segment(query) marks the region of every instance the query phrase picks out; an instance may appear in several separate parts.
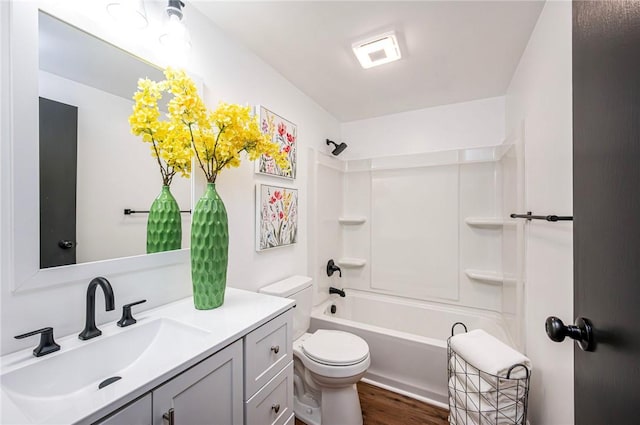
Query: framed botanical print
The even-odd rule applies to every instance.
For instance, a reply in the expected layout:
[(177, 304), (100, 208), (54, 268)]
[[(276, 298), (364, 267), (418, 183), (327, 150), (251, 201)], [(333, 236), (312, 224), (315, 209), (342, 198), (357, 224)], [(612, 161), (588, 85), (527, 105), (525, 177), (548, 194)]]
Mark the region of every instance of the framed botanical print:
[(286, 178), (295, 179), (297, 167), (297, 126), (284, 118), (267, 109), (263, 106), (256, 106), (256, 112), (258, 116), (260, 128), (263, 133), (269, 135), (272, 142), (277, 143), (280, 147), (280, 151), (286, 154), (290, 166), (289, 170), (283, 170), (278, 166), (273, 158), (263, 155), (255, 161), (256, 165), (256, 173)]
[(256, 250), (261, 251), (293, 244), (297, 242), (298, 224), (298, 189), (262, 184), (256, 184)]

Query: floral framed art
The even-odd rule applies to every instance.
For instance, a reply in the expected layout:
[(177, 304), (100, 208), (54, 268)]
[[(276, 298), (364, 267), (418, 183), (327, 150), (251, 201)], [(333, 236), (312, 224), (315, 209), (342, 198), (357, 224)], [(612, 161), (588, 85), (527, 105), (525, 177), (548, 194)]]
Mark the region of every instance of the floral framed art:
[(280, 168), (273, 158), (263, 155), (255, 161), (256, 165), (255, 173), (292, 179), (296, 179), (297, 161), (297, 126), (284, 118), (276, 114), (263, 106), (259, 105), (256, 108), (261, 130), (265, 134), (269, 134), (272, 142), (276, 143), (280, 146), (280, 150), (286, 154), (290, 167), (287, 171)]
[(261, 251), (293, 244), (297, 243), (298, 223), (298, 189), (262, 184), (256, 184), (256, 251)]

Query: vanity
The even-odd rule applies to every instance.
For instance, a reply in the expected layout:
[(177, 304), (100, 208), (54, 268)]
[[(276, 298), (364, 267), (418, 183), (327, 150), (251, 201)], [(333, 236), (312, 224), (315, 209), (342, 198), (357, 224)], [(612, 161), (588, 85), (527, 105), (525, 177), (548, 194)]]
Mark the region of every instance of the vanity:
[(38, 358), (34, 357), (30, 348), (1, 357), (1, 423), (22, 424), (59, 424), (143, 425), (196, 424), (228, 425), (232, 424), (281, 425), (294, 423), (293, 408), (292, 301), (227, 287), (224, 306), (213, 310), (196, 310), (190, 297), (136, 315), (137, 324), (122, 328), (113, 323), (101, 326), (102, 335), (87, 341), (80, 341), (76, 334), (57, 339), (61, 350)]
[[(292, 301), (227, 287), (224, 305), (214, 310), (195, 310), (191, 296), (188, 239), (189, 214), (196, 193), (202, 192), (194, 179), (176, 181), (172, 187), (183, 211), (183, 248), (146, 255), (146, 210), (159, 191), (157, 166), (149, 157), (149, 148), (130, 134), (128, 121), (138, 77), (160, 78), (166, 63), (151, 31), (129, 34), (103, 18), (104, 11), (90, 10), (90, 2), (37, 2), (0, 2), (0, 55), (2, 59), (1, 145), (0, 250), (2, 305), (2, 345), (4, 356), (0, 357), (0, 423), (5, 424), (202, 425), (293, 424)], [(78, 176), (66, 192), (74, 201), (69, 203), (42, 193), (43, 183), (48, 183), (46, 166), (62, 164), (46, 155), (40, 136), (40, 97), (77, 109), (76, 163), (53, 172), (53, 176)], [(149, 310), (133, 313), (138, 323), (122, 328), (117, 326), (115, 312), (96, 311), (101, 335), (85, 341), (78, 339), (86, 283), (97, 276), (113, 277), (117, 306), (147, 297)], [(53, 327), (60, 350), (35, 358), (32, 351), (38, 340), (29, 346), (13, 337), (44, 326)], [(45, 209), (48, 198), (58, 205), (77, 205), (62, 216), (75, 233), (58, 234), (49, 241), (41, 231), (63, 228), (57, 224), (40, 225), (41, 219), (54, 216)], [(74, 254), (61, 261), (45, 261), (49, 247), (54, 254)], [(109, 78), (104, 81), (95, 78), (103, 73)], [(148, 2), (150, 14), (157, 2)], [(74, 61), (65, 53), (75, 51)], [(97, 202), (91, 194), (101, 194)]]

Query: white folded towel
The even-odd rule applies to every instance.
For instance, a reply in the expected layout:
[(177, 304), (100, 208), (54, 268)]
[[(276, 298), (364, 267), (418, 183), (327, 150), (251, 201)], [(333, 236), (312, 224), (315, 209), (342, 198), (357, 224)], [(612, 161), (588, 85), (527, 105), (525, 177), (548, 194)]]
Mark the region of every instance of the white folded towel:
[[(516, 385), (509, 387), (497, 387), (495, 382), (490, 383), (476, 376), (472, 378), (467, 376), (466, 380), (463, 375), (449, 378), (449, 395), (454, 394), (458, 397), (466, 398), (467, 401), (461, 405), (481, 411), (501, 410), (525, 401), (525, 390), (524, 385)], [(480, 390), (476, 387), (480, 386)]]
[[(457, 379), (452, 377), (449, 382), (450, 388), (449, 395), (450, 417), (450, 425), (509, 425), (518, 424), (522, 425), (524, 423), (525, 399), (516, 397), (515, 392), (510, 395), (501, 392), (496, 400), (490, 393), (480, 392), (466, 392), (461, 389), (461, 383), (453, 384)], [(456, 385), (456, 391), (451, 391), (452, 385)]]
[[(450, 347), (461, 357), (476, 368), (484, 372), (499, 376), (506, 377), (509, 369), (516, 364), (524, 364), (530, 371), (531, 367), (531, 362), (526, 356), (510, 347), (481, 329), (477, 329), (464, 333), (458, 334), (450, 338)], [(511, 378), (520, 378), (525, 376), (525, 371), (521, 368), (515, 368), (511, 374)]]
[(498, 411), (488, 412), (479, 412), (468, 409), (460, 408), (454, 408), (450, 409), (449, 418), (450, 425), (514, 425), (512, 424), (524, 425), (524, 411), (522, 406), (520, 404), (517, 411), (515, 406), (511, 408)]

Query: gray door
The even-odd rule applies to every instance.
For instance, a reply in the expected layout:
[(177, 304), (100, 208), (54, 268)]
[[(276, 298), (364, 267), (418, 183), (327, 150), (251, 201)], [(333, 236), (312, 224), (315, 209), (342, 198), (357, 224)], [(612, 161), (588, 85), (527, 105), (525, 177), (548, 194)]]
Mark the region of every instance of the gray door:
[(589, 352), (575, 348), (575, 423), (581, 425), (640, 424), (640, 252), (640, 1), (573, 1), (573, 120), (574, 201), (574, 316), (591, 319), (594, 331), (595, 351)]
[(76, 107), (40, 97), (39, 117), (40, 205), (40, 267), (45, 268), (76, 263), (76, 209), (77, 121), (78, 111)]

